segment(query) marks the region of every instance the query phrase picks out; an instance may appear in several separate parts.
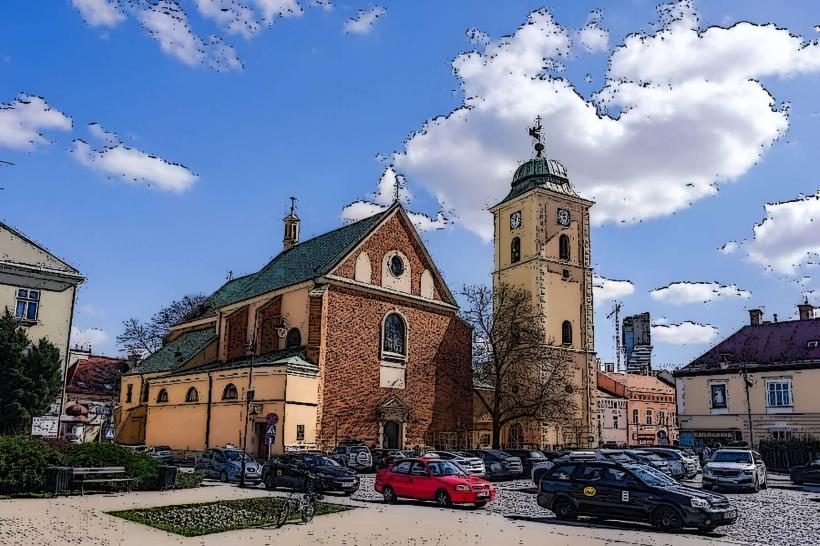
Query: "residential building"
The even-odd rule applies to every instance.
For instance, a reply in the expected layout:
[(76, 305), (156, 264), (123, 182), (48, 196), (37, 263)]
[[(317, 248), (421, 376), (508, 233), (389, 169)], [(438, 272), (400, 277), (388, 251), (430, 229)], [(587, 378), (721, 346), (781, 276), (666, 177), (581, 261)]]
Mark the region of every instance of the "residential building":
[[(34, 342), (45, 337), (60, 350), (63, 379), (68, 366), (70, 333), (77, 288), (85, 279), (79, 271), (49, 251), (44, 247), (10, 226), (0, 222), (0, 313), (9, 310), (21, 325), (26, 328), (29, 339)], [(61, 412), (62, 400), (55, 401), (53, 413), (55, 417)]]
[(628, 444), (628, 402), (625, 395), (615, 395), (599, 389), (597, 397), (597, 401), (599, 412), (599, 439), (600, 445), (607, 446), (622, 446)]
[(510, 193), (500, 202), (489, 209), (494, 215), (494, 249), (493, 286), (505, 284), (529, 291), (543, 321), (548, 344), (555, 347), (562, 361), (573, 368), (573, 393), (575, 410), (560, 423), (521, 423), (524, 444), (541, 446), (550, 449), (562, 446), (593, 446), (598, 444), (598, 409), (596, 400), (595, 375), (598, 366), (594, 347), (592, 286), (589, 211), (593, 203), (577, 194), (564, 167), (557, 161), (542, 156), (543, 144), (536, 144), (537, 156), (522, 164), (514, 173)]
[(675, 389), (655, 376), (625, 373), (612, 373), (598, 372), (597, 379), (598, 391), (607, 395), (626, 399), (626, 444), (631, 445), (668, 445), (678, 440), (678, 432), (675, 417)]
[(652, 352), (651, 333), (651, 321), (649, 312), (623, 318), (622, 333), (622, 346), (625, 358), (627, 373), (649, 374), (652, 370), (651, 359)]
[(330, 449), (343, 440), (358, 439), (372, 446), (398, 448), (465, 440), (471, 416), (471, 330), (457, 315), (457, 303), (403, 208), (397, 204), (378, 214), (300, 243), (300, 220), (293, 210), (285, 219), (285, 248), (257, 273), (230, 280), (207, 299), (198, 313), (172, 328), (164, 346), (123, 377), (117, 414), (117, 439), (124, 443), (164, 444), (180, 451), (198, 451), (208, 447), (247, 444), (249, 452), (259, 455), (302, 449)]
[(820, 387), (820, 318), (813, 318), (813, 307), (807, 303), (798, 305), (798, 320), (764, 322), (762, 310), (750, 309), (750, 322), (684, 367), (675, 371), (681, 444), (699, 446), (743, 441), (755, 446), (763, 439), (784, 439), (802, 437), (820, 437), (820, 398), (817, 394)]

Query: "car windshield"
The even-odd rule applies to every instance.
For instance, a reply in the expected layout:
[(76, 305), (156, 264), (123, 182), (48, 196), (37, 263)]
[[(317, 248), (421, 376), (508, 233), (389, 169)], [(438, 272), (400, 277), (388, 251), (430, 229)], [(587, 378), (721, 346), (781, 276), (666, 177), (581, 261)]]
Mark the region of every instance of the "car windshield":
[(625, 463), (635, 462), (631, 457), (623, 453), (610, 453), (603, 455), (608, 459), (616, 462)]
[(350, 448), (350, 451), (354, 453), (364, 452), (368, 451), (367, 447), (363, 446), (355, 446)]
[[(229, 450), (224, 452), (225, 458), (230, 461), (241, 461), (243, 453), (240, 451), (233, 450)], [(246, 462), (254, 462), (253, 458), (248, 455), (245, 455)]]
[(637, 466), (630, 469), (645, 485), (660, 487), (677, 486), (678, 483), (664, 474), (652, 468), (643, 466)]
[(751, 455), (749, 452), (733, 451), (717, 451), (711, 456), (710, 462), (722, 463), (751, 463)]
[(427, 464), (430, 471), (433, 476), (467, 476), (462, 469), (453, 463), (446, 461), (432, 461)]
[(171, 448), (168, 446), (155, 446), (155, 451), (171, 451)]

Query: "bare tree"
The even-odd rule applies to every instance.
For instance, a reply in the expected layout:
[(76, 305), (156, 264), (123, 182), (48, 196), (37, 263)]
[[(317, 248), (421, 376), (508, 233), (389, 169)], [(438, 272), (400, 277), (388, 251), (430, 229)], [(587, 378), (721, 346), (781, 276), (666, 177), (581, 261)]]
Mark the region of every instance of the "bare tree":
[(203, 294), (185, 295), (179, 300), (174, 301), (153, 315), (150, 321), (144, 323), (136, 318), (131, 318), (123, 322), (123, 332), (117, 337), (117, 341), (123, 351), (130, 356), (146, 357), (160, 348), (165, 337), (169, 332), (172, 326), (192, 317), (201, 310), (207, 298)]
[(572, 393), (572, 367), (568, 362), (564, 350), (551, 344), (546, 334), (542, 317), (533, 303), (529, 291), (502, 284), (494, 291), (483, 285), (465, 287), (463, 291), (467, 304), (462, 317), (473, 327), (473, 377), (476, 396), (492, 419), (492, 446), (500, 449), (500, 431), (504, 425), (522, 419), (532, 418), (548, 422), (559, 422), (567, 415), (572, 415), (575, 404)]

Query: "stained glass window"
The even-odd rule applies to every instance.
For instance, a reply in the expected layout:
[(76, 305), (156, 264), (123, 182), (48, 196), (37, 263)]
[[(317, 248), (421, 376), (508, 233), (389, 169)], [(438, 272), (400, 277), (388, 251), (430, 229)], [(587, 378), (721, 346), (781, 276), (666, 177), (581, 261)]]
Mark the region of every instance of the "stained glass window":
[(405, 332), (405, 323), (401, 316), (396, 313), (391, 313), (385, 320), (384, 324), (383, 341), (384, 352), (389, 353), (404, 355), (406, 354)]

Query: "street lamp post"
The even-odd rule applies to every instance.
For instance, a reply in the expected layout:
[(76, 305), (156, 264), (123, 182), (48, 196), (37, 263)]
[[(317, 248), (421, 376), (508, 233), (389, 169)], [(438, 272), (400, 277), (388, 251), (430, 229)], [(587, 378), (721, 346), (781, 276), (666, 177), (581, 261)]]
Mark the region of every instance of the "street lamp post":
[(248, 385), (246, 391), (246, 403), (244, 424), (243, 443), (242, 447), (240, 477), (238, 486), (242, 488), (246, 487), (245, 476), (246, 471), (247, 445), (247, 441), (251, 402), (254, 397), (254, 391), (252, 386), (252, 382), (254, 359), (254, 347), (255, 343), (252, 339), (248, 344), (246, 350), (246, 354), (250, 353), (250, 364), (248, 378)]

